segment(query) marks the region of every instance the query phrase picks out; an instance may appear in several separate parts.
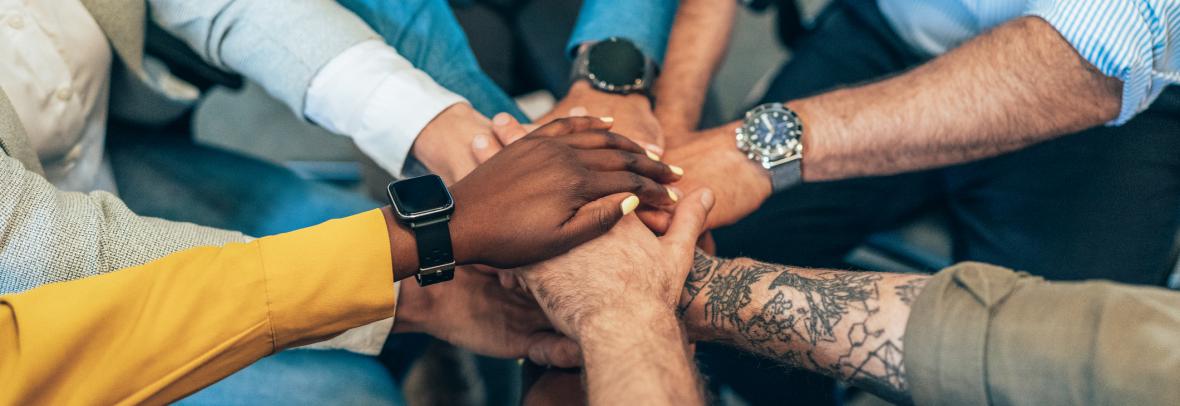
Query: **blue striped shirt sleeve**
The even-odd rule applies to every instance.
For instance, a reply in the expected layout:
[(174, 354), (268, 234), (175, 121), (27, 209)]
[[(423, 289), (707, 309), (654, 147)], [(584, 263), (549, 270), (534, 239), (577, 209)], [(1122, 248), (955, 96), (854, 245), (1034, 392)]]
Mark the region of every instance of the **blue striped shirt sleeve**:
[(1168, 85), (1180, 82), (1180, 0), (1032, 0), (1026, 14), (1041, 17), (1057, 29), (1061, 34), (1079, 53), (1105, 75), (1120, 79), (1124, 85), (1121, 110), (1118, 117), (1107, 125), (1122, 125), (1148, 107)]

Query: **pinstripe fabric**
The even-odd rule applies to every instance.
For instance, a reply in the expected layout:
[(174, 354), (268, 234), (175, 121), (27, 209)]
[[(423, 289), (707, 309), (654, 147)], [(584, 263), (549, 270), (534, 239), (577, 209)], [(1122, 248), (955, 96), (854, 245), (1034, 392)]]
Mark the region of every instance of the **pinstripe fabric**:
[(1124, 82), (1122, 113), (1109, 125), (1121, 125), (1149, 106), (1169, 84), (1180, 83), (1180, 0), (878, 0), (879, 7), (897, 33), (912, 46), (931, 55), (938, 55), (981, 33), (1008, 20), (1025, 15), (1039, 16), (1055, 27), (1081, 55), (1106, 75), (1118, 78)]

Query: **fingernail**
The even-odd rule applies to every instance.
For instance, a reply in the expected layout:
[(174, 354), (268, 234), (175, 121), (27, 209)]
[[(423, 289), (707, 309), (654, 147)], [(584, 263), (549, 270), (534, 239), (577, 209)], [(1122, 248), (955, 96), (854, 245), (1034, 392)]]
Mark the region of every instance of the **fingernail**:
[(610, 124), (614, 122), (614, 118), (611, 116), (607, 116), (603, 117), (598, 118), (603, 122)]
[(706, 208), (704, 209), (710, 209), (714, 206), (715, 202), (715, 198), (711, 190), (706, 189), (701, 193), (700, 200), (701, 204)]
[(639, 198), (633, 195), (626, 198), (621, 204), (621, 208), (624, 216), (631, 214), (639, 206), (640, 202)]
[(507, 113), (500, 113), (495, 115), (493, 119), (493, 124), (501, 126), (508, 125), (511, 120), (511, 115)]
[(473, 137), (472, 144), (473, 148), (480, 150), (486, 149), (489, 145), (489, 141), (487, 136), (483, 134), (478, 134)]
[(675, 174), (679, 176), (683, 176), (684, 175), (684, 171), (681, 167), (674, 165), (668, 165), (670, 170)]
[(679, 198), (678, 194), (673, 190), (669, 188), (668, 187), (667, 192), (669, 196), (672, 200), (674, 202), (678, 202)]
[(653, 144), (647, 144), (644, 148), (658, 155), (662, 156), (665, 152), (663, 148), (657, 145)]
[(660, 157), (651, 151), (649, 150), (645, 150), (647, 156), (651, 159), (655, 161), (661, 161)]
[(588, 115), (588, 110), (584, 107), (574, 107), (569, 110), (569, 117), (579, 117)]
[(523, 358), (518, 358), (517, 361), (518, 365), (523, 365), (525, 361)]

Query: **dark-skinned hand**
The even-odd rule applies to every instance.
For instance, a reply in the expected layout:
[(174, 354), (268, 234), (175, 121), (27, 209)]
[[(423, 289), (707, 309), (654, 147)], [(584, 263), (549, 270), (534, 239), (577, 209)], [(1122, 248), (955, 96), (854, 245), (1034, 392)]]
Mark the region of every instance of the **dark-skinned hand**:
[(625, 137), (609, 132), (611, 122), (589, 117), (575, 117), (555, 120), (502, 149), (450, 189), (457, 205), (451, 221), (455, 258), (459, 264), (483, 264), (501, 268), (512, 268), (538, 262), (555, 256), (607, 232), (624, 216), (636, 208), (640, 202), (657, 207), (671, 207), (676, 202), (671, 192), (660, 184), (676, 182), (681, 177), (669, 166), (650, 158), (645, 149)]

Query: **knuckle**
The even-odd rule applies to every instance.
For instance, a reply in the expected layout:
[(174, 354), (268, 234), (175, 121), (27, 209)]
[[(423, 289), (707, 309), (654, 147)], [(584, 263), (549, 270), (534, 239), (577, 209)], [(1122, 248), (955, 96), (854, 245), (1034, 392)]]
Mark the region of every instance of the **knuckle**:
[(628, 175), (631, 191), (637, 193), (645, 189), (647, 185), (647, 179), (641, 175), (633, 173), (629, 173)]
[(624, 167), (629, 170), (634, 170), (639, 167), (641, 162), (635, 154), (628, 153), (624, 152), (616, 152), (617, 156), (619, 156), (621, 160)]
[(608, 232), (614, 224), (614, 220), (612, 215), (608, 211), (604, 210), (596, 211), (596, 216), (594, 224), (596, 232), (600, 234)]

